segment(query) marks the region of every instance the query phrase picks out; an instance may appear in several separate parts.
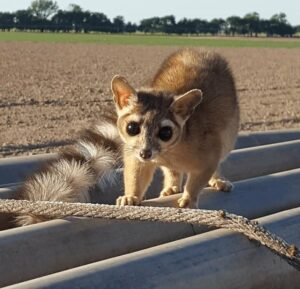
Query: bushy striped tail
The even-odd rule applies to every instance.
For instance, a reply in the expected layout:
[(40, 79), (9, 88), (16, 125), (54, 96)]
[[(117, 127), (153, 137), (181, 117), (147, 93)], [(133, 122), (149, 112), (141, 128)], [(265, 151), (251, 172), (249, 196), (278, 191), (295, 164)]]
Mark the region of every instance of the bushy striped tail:
[[(72, 145), (62, 150), (59, 154), (57, 158), (48, 162), (34, 174), (28, 178), (18, 190), (19, 199), (23, 199), (33, 201), (50, 201), (73, 202), (86, 202), (90, 201), (89, 191), (93, 188), (104, 175), (116, 167), (120, 159), (121, 140), (116, 125), (116, 118), (107, 116), (102, 118), (89, 128), (81, 131), (79, 139)], [(23, 226), (40, 222), (47, 220), (46, 218), (30, 215), (16, 216), (16, 225)]]

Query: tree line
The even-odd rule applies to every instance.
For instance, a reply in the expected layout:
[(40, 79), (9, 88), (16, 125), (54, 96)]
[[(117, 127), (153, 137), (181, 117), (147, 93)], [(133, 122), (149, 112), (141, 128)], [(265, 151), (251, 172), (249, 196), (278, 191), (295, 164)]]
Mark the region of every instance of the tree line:
[(11, 12), (0, 12), (0, 29), (3, 31), (17, 30), (24, 31), (38, 31), (42, 32), (46, 31), (55, 32), (79, 32), (132, 33), (138, 32), (149, 33), (182, 34), (203, 35), (230, 35), (257, 36), (262, 33), (268, 36), (274, 36), (291, 37), (300, 31), (300, 26), (292, 26), (288, 21), (285, 13), (279, 13), (274, 15), (269, 19), (261, 19), (257, 12), (249, 13), (243, 17), (235, 16), (228, 17), (227, 19), (217, 18), (210, 21), (199, 19), (192, 19), (184, 18), (178, 21), (172, 15), (161, 17), (154, 17), (141, 20), (139, 24), (126, 22), (123, 16), (117, 16), (111, 20), (103, 13), (99, 12), (92, 12), (84, 10), (77, 4), (70, 4), (68, 10), (60, 10), (57, 3), (51, 0), (34, 0), (28, 9)]

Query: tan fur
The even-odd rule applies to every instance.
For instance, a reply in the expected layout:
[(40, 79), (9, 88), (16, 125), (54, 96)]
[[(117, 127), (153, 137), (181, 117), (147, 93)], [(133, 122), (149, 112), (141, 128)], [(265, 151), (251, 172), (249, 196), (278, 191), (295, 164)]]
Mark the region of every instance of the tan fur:
[[(199, 191), (208, 183), (219, 190), (229, 191), (232, 187), (229, 181), (223, 178), (218, 168), (221, 161), (224, 160), (234, 145), (239, 127), (239, 109), (234, 80), (227, 62), (218, 54), (206, 51), (198, 52), (188, 49), (184, 49), (173, 54), (163, 63), (148, 88), (137, 90), (130, 86), (125, 78), (116, 75), (112, 82), (112, 89), (118, 114), (118, 128), (124, 144), (124, 171), (125, 195), (116, 200), (118, 205), (128, 205), (140, 203), (157, 167), (161, 167), (165, 176), (164, 187), (160, 196), (169, 195), (181, 191), (181, 180), (182, 174), (187, 174), (187, 180), (183, 190), (183, 194), (179, 201), (179, 207), (195, 207)], [(170, 122), (173, 134), (169, 141), (163, 141), (159, 139), (158, 134), (162, 127)], [(130, 136), (127, 131), (128, 124), (132, 126), (132, 122), (138, 123), (139, 131), (138, 135)], [(148, 159), (143, 159), (146, 155)]]

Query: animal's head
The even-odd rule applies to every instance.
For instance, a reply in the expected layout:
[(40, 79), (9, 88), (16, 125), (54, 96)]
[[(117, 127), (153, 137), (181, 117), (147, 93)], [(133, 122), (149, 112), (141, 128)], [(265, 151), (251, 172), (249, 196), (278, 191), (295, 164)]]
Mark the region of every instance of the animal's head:
[(120, 135), (125, 144), (125, 149), (133, 152), (140, 161), (145, 161), (154, 160), (169, 149), (180, 142), (186, 121), (189, 119), (195, 108), (202, 101), (202, 92), (196, 88), (181, 95), (172, 95), (171, 93), (153, 90), (141, 90), (137, 91), (128, 83), (126, 79), (120, 76), (115, 76), (112, 81), (111, 87), (118, 116), (118, 127)]

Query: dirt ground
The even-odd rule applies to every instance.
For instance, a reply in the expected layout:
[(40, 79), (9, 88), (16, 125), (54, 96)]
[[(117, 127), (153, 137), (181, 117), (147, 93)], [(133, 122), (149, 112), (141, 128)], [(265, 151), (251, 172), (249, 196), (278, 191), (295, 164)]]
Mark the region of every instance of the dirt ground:
[[(26, 43), (0, 43), (0, 156), (24, 155), (54, 151), (60, 146), (70, 142), (80, 128), (96, 118), (101, 112), (114, 109), (110, 91), (110, 82), (114, 74), (125, 75), (133, 85), (140, 86), (151, 77), (163, 59), (176, 48), (164, 47), (114, 46), (90, 44), (60, 44)], [(241, 113), (241, 131), (257, 131), (277, 129), (300, 128), (300, 49), (291, 49), (221, 48), (216, 50), (226, 57), (230, 63), (235, 77), (240, 99)]]

